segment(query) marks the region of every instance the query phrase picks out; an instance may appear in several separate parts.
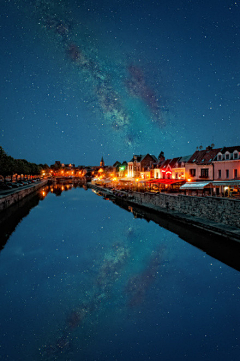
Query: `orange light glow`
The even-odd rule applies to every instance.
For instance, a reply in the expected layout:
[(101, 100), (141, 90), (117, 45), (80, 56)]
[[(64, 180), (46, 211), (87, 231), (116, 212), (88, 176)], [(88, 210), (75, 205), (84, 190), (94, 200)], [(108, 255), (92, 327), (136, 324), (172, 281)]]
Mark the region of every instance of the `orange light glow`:
[(191, 181), (190, 177), (187, 181), (190, 182), (191, 182)]

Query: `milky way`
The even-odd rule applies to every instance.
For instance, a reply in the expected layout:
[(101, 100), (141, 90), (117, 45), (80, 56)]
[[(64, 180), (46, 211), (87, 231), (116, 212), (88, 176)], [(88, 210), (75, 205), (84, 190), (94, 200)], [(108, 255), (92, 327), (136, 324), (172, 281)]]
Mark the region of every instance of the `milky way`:
[[(0, 58), (2, 66), (1, 100), (1, 144), (7, 153), (15, 158), (24, 158), (36, 163), (53, 163), (58, 159), (66, 163), (97, 164), (103, 154), (106, 164), (113, 164), (117, 161), (129, 161), (133, 154), (158, 154), (163, 150), (168, 157), (186, 156), (193, 153), (197, 145), (205, 147), (213, 143), (218, 147), (235, 145), (239, 144), (238, 126), (240, 106), (239, 97), (239, 53), (240, 45), (239, 20), (240, 8), (238, 2), (211, 0), (178, 2), (133, 0), (3, 0), (1, 11), (1, 49)], [(29, 146), (32, 150), (29, 160)]]
[[(93, 54), (98, 50), (85, 45), (83, 40), (78, 38), (74, 35), (75, 25), (71, 18), (64, 13), (64, 8), (57, 3), (49, 2), (44, 0), (35, 2), (35, 12), (39, 19), (39, 24), (60, 39), (62, 48), (66, 56), (67, 61), (71, 61), (75, 68), (76, 74), (79, 78), (83, 78), (88, 85), (89, 96), (88, 102), (94, 102), (94, 109), (99, 109), (100, 113), (108, 127), (109, 132), (116, 131), (120, 134), (120, 138), (124, 141), (125, 145), (133, 146), (137, 144), (145, 130), (153, 125), (160, 129), (164, 128), (166, 124), (165, 105), (160, 104), (161, 97), (158, 98), (157, 92), (154, 88), (149, 86), (141, 68), (131, 63), (119, 68), (119, 64), (115, 64), (115, 69), (110, 69), (106, 64), (105, 58), (104, 60)], [(138, 109), (138, 114), (134, 114), (134, 108), (136, 108), (138, 103), (134, 104), (136, 98), (141, 101), (141, 105)], [(118, 78), (118, 82), (115, 81), (114, 74), (117, 68)], [(92, 100), (92, 92), (94, 95)]]

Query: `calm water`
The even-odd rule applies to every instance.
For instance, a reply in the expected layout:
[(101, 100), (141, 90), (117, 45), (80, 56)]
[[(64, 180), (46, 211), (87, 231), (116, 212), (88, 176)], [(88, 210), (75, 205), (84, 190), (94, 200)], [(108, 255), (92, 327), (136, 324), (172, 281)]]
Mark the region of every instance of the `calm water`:
[(0, 254), (0, 293), (1, 315), (0, 359), (17, 361), (60, 360), (76, 361), (113, 360), (124, 361), (169, 360), (239, 360), (240, 323), (239, 318), (240, 284), (239, 272), (214, 259), (152, 222), (148, 223), (142, 219), (134, 219), (132, 214), (82, 188), (75, 188), (57, 195), (50, 192), (17, 226)]

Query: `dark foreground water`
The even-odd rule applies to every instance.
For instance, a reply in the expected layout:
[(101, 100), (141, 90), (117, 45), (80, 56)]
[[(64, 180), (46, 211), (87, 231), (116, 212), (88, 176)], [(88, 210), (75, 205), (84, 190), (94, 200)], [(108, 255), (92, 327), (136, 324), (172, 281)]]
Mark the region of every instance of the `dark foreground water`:
[(148, 223), (142, 219), (135, 219), (132, 214), (82, 188), (55, 193), (49, 192), (16, 227), (0, 254), (0, 359), (15, 361), (61, 360), (76, 361), (113, 360), (118, 361), (197, 360), (239, 360), (240, 322), (239, 318), (240, 284), (239, 272), (211, 257), (152, 222)]

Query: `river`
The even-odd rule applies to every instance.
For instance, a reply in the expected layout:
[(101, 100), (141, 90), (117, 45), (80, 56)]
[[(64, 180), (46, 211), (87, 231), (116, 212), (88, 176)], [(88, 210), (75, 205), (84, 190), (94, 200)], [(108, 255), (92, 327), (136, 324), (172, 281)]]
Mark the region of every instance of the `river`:
[(5, 228), (1, 235), (6, 241), (0, 255), (0, 302), (1, 306), (0, 351), (0, 360), (23, 361), (55, 360), (66, 361), (146, 361), (199, 360), (239, 361), (240, 324), (239, 320), (240, 284), (239, 272), (186, 242), (170, 231), (154, 223), (135, 217), (129, 212), (85, 189), (68, 185), (39, 191), (39, 200), (26, 212), (20, 222), (8, 232)]

